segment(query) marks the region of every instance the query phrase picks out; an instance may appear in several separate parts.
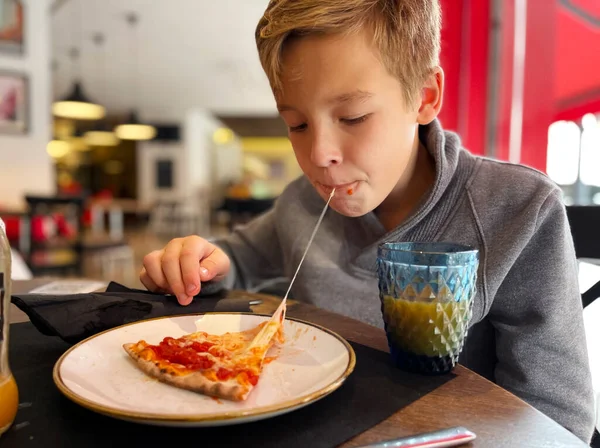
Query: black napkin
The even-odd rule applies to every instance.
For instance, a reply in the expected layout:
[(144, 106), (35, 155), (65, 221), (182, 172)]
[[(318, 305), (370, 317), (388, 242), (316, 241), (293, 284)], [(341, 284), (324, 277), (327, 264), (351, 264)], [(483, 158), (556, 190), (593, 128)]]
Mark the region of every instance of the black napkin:
[(19, 388), (21, 405), (12, 428), (2, 436), (0, 444), (3, 448), (38, 447), (85, 448), (128, 447), (200, 446), (204, 447), (319, 448), (334, 447), (367, 430), (454, 378), (452, 373), (440, 376), (426, 376), (406, 373), (392, 366), (389, 354), (352, 342), (357, 360), (355, 370), (340, 389), (308, 406), (284, 415), (260, 421), (232, 426), (208, 428), (171, 428), (145, 425), (118, 420), (92, 412), (72, 402), (61, 394), (53, 384), (52, 375), (53, 364), (69, 346), (56, 338), (43, 337), (28, 323), (10, 325), (10, 364)]
[(29, 319), (42, 334), (50, 336), (57, 336), (69, 343), (76, 343), (94, 334), (124, 324), (150, 318), (174, 315), (213, 312), (249, 312), (251, 299), (228, 299), (226, 290), (216, 286), (211, 292), (209, 285), (203, 286), (201, 297), (195, 298), (189, 306), (181, 306), (174, 296), (154, 293), (147, 291), (129, 288), (112, 281), (104, 292), (62, 295), (36, 294), (21, 294), (12, 296), (12, 302), (28, 315)]

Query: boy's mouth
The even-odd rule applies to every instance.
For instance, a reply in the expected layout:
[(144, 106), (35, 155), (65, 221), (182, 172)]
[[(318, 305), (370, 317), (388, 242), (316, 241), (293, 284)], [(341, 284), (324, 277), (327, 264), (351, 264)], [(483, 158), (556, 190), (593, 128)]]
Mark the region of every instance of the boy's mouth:
[(325, 195), (329, 195), (334, 187), (336, 190), (334, 197), (346, 196), (354, 194), (358, 186), (358, 181), (348, 183), (340, 184), (334, 184), (328, 185), (317, 182), (317, 186)]

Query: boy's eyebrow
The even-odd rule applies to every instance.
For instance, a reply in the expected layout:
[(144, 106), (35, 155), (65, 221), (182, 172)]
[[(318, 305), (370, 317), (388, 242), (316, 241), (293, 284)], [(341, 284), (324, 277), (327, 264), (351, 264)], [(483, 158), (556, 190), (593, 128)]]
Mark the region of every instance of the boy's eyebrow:
[(289, 110), (293, 111), (296, 109), (291, 106), (283, 104), (277, 104), (277, 110), (280, 112), (291, 111)]
[[(357, 101), (364, 101), (372, 97), (373, 93), (361, 90), (357, 90), (350, 92), (341, 94), (328, 99), (326, 102), (328, 104), (339, 104), (352, 102)], [(278, 111), (281, 112), (292, 110), (292, 111), (296, 109), (291, 106), (283, 104), (278, 104), (277, 107)]]
[(369, 92), (358, 89), (354, 91), (338, 95), (326, 101), (330, 104), (335, 104), (346, 103), (356, 101), (364, 101), (368, 99), (374, 95)]

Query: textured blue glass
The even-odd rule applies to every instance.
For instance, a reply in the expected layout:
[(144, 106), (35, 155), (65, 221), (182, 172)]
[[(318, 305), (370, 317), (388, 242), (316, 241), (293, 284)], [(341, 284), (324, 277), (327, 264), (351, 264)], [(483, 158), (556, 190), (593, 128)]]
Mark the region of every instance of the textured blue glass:
[(428, 243), (403, 242), (399, 243), (383, 243), (378, 248), (377, 263), (381, 304), (385, 328), (393, 360), (398, 367), (415, 372), (431, 374), (448, 372), (453, 368), (463, 347), (472, 313), (472, 307), (476, 286), (479, 252), (471, 247), (450, 243)]

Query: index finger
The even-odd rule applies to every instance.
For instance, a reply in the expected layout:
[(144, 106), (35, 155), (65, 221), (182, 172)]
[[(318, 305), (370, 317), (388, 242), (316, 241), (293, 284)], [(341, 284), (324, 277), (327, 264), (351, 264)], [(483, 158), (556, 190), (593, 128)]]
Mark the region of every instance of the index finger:
[(182, 278), (186, 292), (190, 297), (199, 293), (201, 279), (200, 262), (212, 252), (212, 244), (205, 240), (199, 237), (189, 237), (184, 240), (180, 254), (180, 263)]

